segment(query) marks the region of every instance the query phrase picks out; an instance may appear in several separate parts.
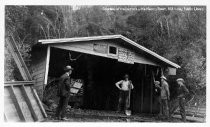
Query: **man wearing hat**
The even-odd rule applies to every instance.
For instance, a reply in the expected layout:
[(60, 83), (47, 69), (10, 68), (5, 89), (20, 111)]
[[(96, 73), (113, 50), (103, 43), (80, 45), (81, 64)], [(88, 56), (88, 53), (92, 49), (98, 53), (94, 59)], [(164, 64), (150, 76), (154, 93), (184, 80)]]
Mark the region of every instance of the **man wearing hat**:
[[(188, 92), (189, 94), (189, 92), (185, 85), (184, 84), (184, 80), (181, 78), (179, 78), (175, 81), (177, 81), (178, 87), (177, 92), (178, 96), (177, 96), (179, 104), (181, 117), (182, 117), (182, 121), (184, 121), (185, 123), (186, 119), (185, 106), (185, 97)], [(175, 109), (176, 108), (172, 109), (171, 114), (170, 112), (170, 117), (172, 115)]]
[(127, 74), (125, 74), (124, 78), (125, 79), (118, 82), (115, 84), (118, 89), (120, 90), (119, 101), (118, 106), (118, 110), (117, 110), (118, 112), (121, 111), (121, 106), (123, 102), (124, 104), (124, 109), (125, 113), (127, 109), (128, 111), (129, 106), (129, 100), (130, 102), (129, 97), (129, 91), (134, 88), (133, 84), (132, 83), (130, 79), (129, 81), (129, 75)]
[(60, 77), (58, 87), (58, 95), (60, 98), (58, 106), (56, 112), (56, 117), (60, 120), (68, 120), (65, 116), (66, 108), (68, 104), (70, 92), (70, 76), (72, 72), (73, 68), (72, 67), (68, 65), (68, 67), (67, 65), (64, 69), (65, 73)]
[(167, 80), (165, 76), (161, 76), (161, 86), (158, 85), (158, 83), (155, 84), (157, 88), (158, 87), (160, 89), (160, 93), (161, 103), (160, 102), (161, 106), (160, 111), (160, 115), (161, 115), (165, 116), (163, 117), (167, 119), (169, 118), (169, 109), (168, 102), (170, 99), (170, 95), (169, 86), (167, 82)]

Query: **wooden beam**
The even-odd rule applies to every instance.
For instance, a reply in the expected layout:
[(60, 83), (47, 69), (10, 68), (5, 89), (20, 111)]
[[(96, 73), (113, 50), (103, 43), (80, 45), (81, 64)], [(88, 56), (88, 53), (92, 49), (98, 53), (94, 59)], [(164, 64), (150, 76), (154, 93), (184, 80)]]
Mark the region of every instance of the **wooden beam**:
[(8, 121), (6, 116), (4, 112), (4, 121), (7, 122)]
[(45, 72), (44, 81), (44, 85), (48, 84), (47, 83), (48, 77), (49, 67), (50, 55), (50, 51), (51, 47), (49, 45), (47, 48), (47, 54), (46, 61)]
[(15, 82), (10, 81), (8, 82), (4, 82), (4, 87), (11, 86), (17, 86), (28, 85), (32, 85), (36, 82), (32, 81), (13, 81)]
[(10, 37), (6, 37), (6, 39), (5, 39), (8, 46), (7, 46), (10, 52), (14, 59), (16, 64), (17, 64), (17, 68), (18, 67), (21, 74), (24, 80), (31, 81), (32, 79), (32, 78), (28, 69), (18, 49), (16, 43), (15, 45), (15, 41), (13, 37), (11, 35)]
[(47, 115), (41, 101), (40, 100), (38, 95), (36, 91), (32, 86), (31, 89), (32, 93), (35, 98), (37, 103), (38, 103), (38, 105), (40, 108), (42, 113), (45, 118), (47, 117)]
[(65, 49), (66, 50), (78, 52), (82, 53), (89, 54), (96, 56), (99, 56), (107, 58), (117, 59), (117, 57), (113, 57), (106, 54), (94, 52), (92, 49), (92, 51), (90, 50), (84, 49), (80, 47), (67, 46), (59, 45), (53, 45), (55, 46), (51, 46), (53, 47), (61, 49)]
[(14, 91), (14, 90), (13, 86), (12, 86), (8, 88), (10, 94), (11, 100), (12, 98), (13, 104), (14, 104), (19, 117), (21, 121), (26, 121), (26, 120), (21, 109), (15, 94)]
[(34, 110), (30, 100), (28, 96), (24, 85), (21, 86), (22, 93), (27, 105), (28, 106), (32, 116), (34, 120), (34, 121), (38, 121), (38, 118)]

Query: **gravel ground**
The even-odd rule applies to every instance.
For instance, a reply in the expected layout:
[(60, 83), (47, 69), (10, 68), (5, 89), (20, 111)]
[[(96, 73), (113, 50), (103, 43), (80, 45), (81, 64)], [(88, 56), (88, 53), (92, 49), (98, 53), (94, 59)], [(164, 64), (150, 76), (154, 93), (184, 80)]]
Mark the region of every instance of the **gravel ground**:
[(158, 116), (143, 114), (132, 114), (131, 116), (127, 116), (122, 113), (117, 113), (113, 111), (104, 111), (90, 110), (72, 109), (68, 111), (66, 115), (69, 120), (67, 121), (58, 120), (54, 119), (54, 112), (48, 112), (48, 117), (45, 122), (174, 122), (178, 123), (182, 121), (181, 120), (177, 118), (173, 118), (170, 120), (164, 120), (157, 117)]

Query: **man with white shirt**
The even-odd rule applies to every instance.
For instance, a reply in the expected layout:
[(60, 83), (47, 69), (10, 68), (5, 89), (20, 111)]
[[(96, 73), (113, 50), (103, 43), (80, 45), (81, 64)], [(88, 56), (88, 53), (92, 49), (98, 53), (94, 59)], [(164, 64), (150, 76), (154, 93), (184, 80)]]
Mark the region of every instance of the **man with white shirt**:
[(126, 74), (124, 77), (124, 80), (122, 80), (118, 82), (115, 84), (116, 86), (120, 91), (119, 100), (117, 112), (118, 110), (118, 112), (121, 111), (121, 106), (123, 102), (124, 104), (124, 111), (126, 111), (129, 107), (129, 100), (130, 102), (129, 97), (129, 91), (134, 88), (133, 84), (132, 83), (130, 79), (129, 81), (129, 75)]

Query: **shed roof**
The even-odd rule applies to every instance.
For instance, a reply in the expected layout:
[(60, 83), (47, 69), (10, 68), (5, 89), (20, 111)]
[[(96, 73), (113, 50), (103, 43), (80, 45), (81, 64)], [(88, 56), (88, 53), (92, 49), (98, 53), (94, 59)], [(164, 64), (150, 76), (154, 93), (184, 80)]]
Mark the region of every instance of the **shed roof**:
[(89, 41), (97, 40), (114, 39), (120, 39), (126, 42), (131, 45), (136, 47), (140, 50), (145, 52), (156, 58), (165, 63), (170, 65), (171, 66), (176, 68), (180, 68), (180, 66), (178, 64), (174, 63), (167, 59), (148, 49), (127, 38), (121, 35), (107, 35), (105, 36), (99, 36), (83, 37), (68, 38), (54, 39), (48, 39), (40, 40), (38, 41), (42, 43), (40, 44), (47, 44), (49, 45), (54, 44), (67, 43), (72, 42)]

